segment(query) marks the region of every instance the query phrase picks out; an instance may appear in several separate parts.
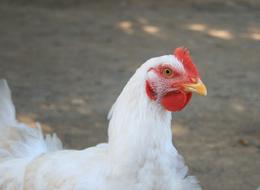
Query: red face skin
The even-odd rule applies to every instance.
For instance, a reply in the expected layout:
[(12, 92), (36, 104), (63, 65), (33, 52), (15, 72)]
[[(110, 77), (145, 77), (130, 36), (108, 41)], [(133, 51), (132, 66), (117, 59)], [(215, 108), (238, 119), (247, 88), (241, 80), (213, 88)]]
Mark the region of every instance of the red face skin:
[(188, 103), (192, 97), (192, 93), (184, 90), (184, 84), (191, 83), (196, 83), (200, 77), (198, 72), (190, 57), (188, 49), (182, 48), (177, 48), (174, 53), (174, 55), (183, 65), (185, 71), (186, 72), (182, 73), (175, 68), (170, 64), (164, 63), (154, 68), (150, 68), (148, 72), (153, 72), (159, 77), (156, 81), (148, 80), (146, 82), (146, 92), (148, 96), (151, 100), (159, 100), (162, 105), (166, 110), (174, 112), (182, 110)]

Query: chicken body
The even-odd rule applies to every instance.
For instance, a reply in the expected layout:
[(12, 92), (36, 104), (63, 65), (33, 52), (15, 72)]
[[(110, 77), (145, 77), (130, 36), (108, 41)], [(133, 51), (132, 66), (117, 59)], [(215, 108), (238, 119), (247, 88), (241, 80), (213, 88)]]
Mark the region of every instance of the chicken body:
[(108, 143), (101, 144), (80, 151), (74, 150), (62, 150), (60, 141), (55, 135), (44, 138), (40, 129), (40, 127), (32, 129), (16, 121), (14, 108), (11, 101), (9, 89), (5, 81), (0, 81), (0, 128), (1, 132), (0, 139), (0, 189), (7, 190), (102, 190), (199, 190), (201, 189), (195, 177), (187, 176), (188, 169), (172, 143), (171, 121), (172, 117), (170, 112), (166, 110), (156, 101), (152, 101), (148, 98), (144, 88), (147, 75), (147, 71), (150, 67), (166, 61), (173, 64), (175, 60), (172, 55), (155, 58), (149, 60), (140, 67), (126, 85), (109, 113), (109, 127), (108, 134), (109, 138)]

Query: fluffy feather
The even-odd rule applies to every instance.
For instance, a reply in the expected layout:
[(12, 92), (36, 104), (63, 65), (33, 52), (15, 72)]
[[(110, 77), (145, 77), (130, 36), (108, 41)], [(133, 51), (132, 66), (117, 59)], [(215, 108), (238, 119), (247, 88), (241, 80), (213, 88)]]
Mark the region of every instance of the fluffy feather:
[(22, 123), (17, 122), (15, 116), (15, 109), (11, 99), (11, 95), (10, 90), (5, 80), (0, 80), (0, 131), (1, 129), (0, 138), (0, 189), (4, 190), (23, 189), (25, 169), (28, 164), (35, 158), (40, 155), (48, 152), (60, 150), (62, 146), (61, 142), (55, 134), (49, 135), (44, 139), (41, 129), (40, 125), (38, 123), (36, 128), (31, 128)]
[(0, 158), (0, 189), (7, 190), (15, 189), (36, 190), (56, 189), (59, 190), (69, 190), (73, 189), (78, 190), (199, 190), (201, 189), (195, 177), (187, 176), (188, 169), (172, 143), (171, 122), (172, 117), (171, 113), (162, 108), (156, 101), (150, 101), (145, 92), (145, 80), (148, 68), (165, 61), (173, 65), (178, 65), (177, 59), (171, 55), (150, 59), (140, 67), (126, 85), (110, 111), (108, 118), (110, 119), (108, 132), (109, 138), (108, 143), (101, 144), (80, 151), (72, 150), (60, 150), (62, 146), (56, 135), (44, 137), (39, 126), (36, 128), (30, 128), (16, 121), (14, 108), (11, 101), (9, 88), (4, 80), (0, 82)]

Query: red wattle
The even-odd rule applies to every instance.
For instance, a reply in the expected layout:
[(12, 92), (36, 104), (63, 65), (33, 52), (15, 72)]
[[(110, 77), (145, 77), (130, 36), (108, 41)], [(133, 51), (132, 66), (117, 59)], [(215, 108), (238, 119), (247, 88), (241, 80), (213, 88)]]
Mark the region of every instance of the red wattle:
[(188, 103), (190, 100), (192, 96), (192, 93), (182, 92), (184, 91), (180, 91), (176, 92), (170, 92), (166, 94), (166, 95), (161, 98), (161, 103), (164, 107), (166, 110), (174, 112), (182, 110)]

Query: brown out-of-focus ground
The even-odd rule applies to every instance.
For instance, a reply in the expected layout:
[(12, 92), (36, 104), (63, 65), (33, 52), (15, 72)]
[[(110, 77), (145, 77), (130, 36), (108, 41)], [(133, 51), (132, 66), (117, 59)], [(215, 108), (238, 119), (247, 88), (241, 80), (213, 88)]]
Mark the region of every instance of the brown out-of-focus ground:
[(226, 1), (222, 0), (174, 1), (167, 0), (155, 1), (142, 0), (102, 1), (36, 0), (6, 1), (0, 0), (0, 77), (8, 80), (18, 112), (18, 118), (24, 122), (40, 121), (43, 125), (45, 132), (56, 132), (68, 148), (84, 148), (106, 140), (107, 123), (106, 114), (127, 81), (138, 66), (150, 57), (171, 53), (172, 49), (178, 46), (185, 46), (190, 48), (193, 57), (208, 88), (208, 97), (195, 96), (189, 106), (183, 112), (175, 114), (174, 135), (174, 140), (178, 149), (184, 157), (190, 169), (190, 173), (197, 176), (204, 188), (210, 190), (255, 190), (260, 184), (260, 2), (256, 0), (238, 0)]

